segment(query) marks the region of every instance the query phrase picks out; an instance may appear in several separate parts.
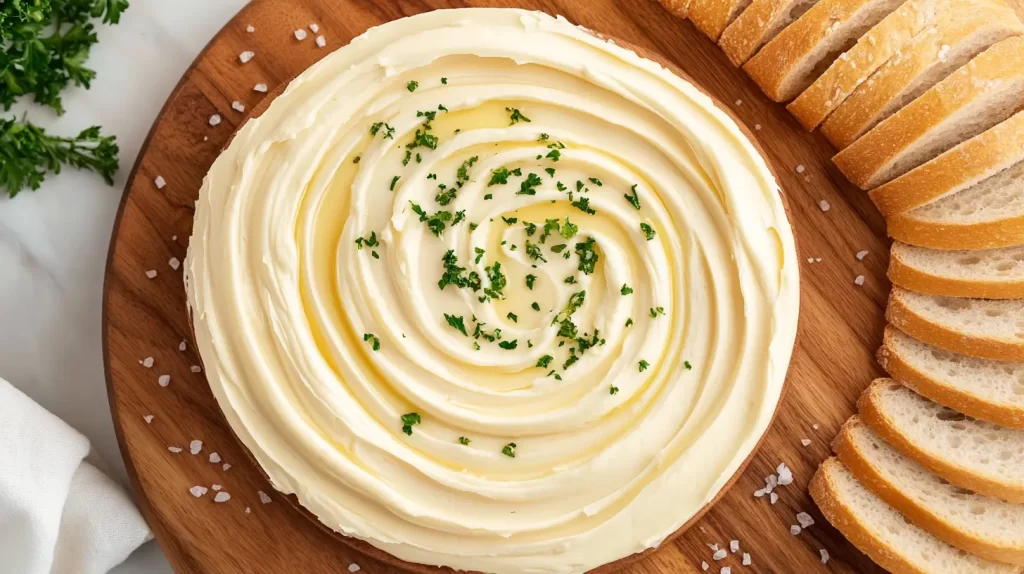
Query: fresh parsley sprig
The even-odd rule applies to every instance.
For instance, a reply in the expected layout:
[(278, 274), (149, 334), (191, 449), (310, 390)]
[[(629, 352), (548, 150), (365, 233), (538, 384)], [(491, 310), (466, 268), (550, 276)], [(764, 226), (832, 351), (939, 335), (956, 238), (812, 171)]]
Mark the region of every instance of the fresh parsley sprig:
[(98, 172), (108, 184), (113, 184), (113, 178), (118, 169), (118, 147), (113, 136), (103, 137), (98, 126), (89, 127), (73, 138), (68, 138), (49, 135), (42, 129), (27, 121), (20, 121), (13, 119), (0, 120), (0, 185), (6, 187), (11, 198), (26, 188), (38, 189), (47, 172), (59, 173), (65, 164), (80, 169), (88, 169)]

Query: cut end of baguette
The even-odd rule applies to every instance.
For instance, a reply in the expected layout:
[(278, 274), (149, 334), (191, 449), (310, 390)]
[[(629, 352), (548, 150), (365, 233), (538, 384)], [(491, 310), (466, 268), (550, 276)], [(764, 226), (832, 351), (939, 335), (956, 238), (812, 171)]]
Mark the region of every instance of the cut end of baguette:
[(752, 0), (691, 0), (688, 12), (688, 18), (700, 31), (713, 41), (717, 42), (726, 27), (736, 19), (750, 4)]
[(676, 17), (685, 19), (688, 14), (691, 0), (658, 0), (661, 5), (669, 12)]
[(1019, 567), (989, 562), (946, 544), (908, 521), (899, 513), (858, 482), (846, 467), (837, 458), (830, 458), (822, 463), (810, 482), (810, 494), (827, 520), (858, 548), (883, 568), (895, 572), (930, 574), (1018, 573)]
[(805, 13), (818, 0), (756, 0), (737, 17), (725, 30), (719, 39), (719, 45), (734, 65), (740, 67), (762, 47), (776, 36), (787, 26)]
[(1024, 442), (1024, 431), (1004, 428), (987, 422), (976, 420), (929, 400), (891, 379), (878, 379), (869, 386), (858, 401), (858, 411), (862, 420), (895, 449), (937, 475), (962, 488), (1010, 502), (1024, 503), (1024, 453), (1020, 447)]
[(1024, 299), (1024, 245), (998, 249), (969, 251), (936, 250), (915, 246), (896, 241), (892, 246), (888, 276), (891, 282), (903, 288), (921, 293), (946, 296), (993, 299)]

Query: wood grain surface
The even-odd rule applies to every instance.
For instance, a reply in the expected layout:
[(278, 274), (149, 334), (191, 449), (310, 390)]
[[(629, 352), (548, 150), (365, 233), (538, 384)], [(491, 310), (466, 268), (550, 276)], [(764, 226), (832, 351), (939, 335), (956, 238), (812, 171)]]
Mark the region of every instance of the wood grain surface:
[[(806, 493), (807, 484), (842, 422), (853, 412), (856, 397), (881, 370), (872, 358), (882, 335), (888, 250), (883, 221), (865, 194), (846, 183), (828, 160), (833, 152), (820, 134), (805, 134), (781, 106), (773, 104), (689, 23), (675, 19), (651, 0), (256, 0), (217, 35), (184, 76), (157, 119), (129, 180), (111, 241), (105, 287), (103, 336), (109, 398), (120, 444), (138, 502), (176, 572), (242, 572), (344, 572), (352, 562), (371, 574), (403, 572), (354, 550), (275, 492), (232, 434), (201, 374), (192, 371), (200, 362), (191, 340), (181, 270), (175, 263), (184, 259), (197, 195), (204, 175), (245, 115), (230, 106), (236, 100), (253, 110), (268, 95), (252, 89), (261, 82), (272, 89), (373, 25), (432, 9), (468, 6), (511, 6), (543, 10), (662, 54), (729, 107), (756, 136), (787, 195), (801, 259), (801, 313), (797, 349), (777, 419), (743, 475), (695, 526), (645, 559), (617, 570), (629, 574), (686, 574), (700, 572), (702, 560), (715, 572), (728, 565), (735, 572), (874, 572), (879, 570), (826, 523)], [(794, 471), (794, 483), (777, 489), (778, 503), (752, 495), (783, 461)], [(292, 32), (317, 22), (329, 45), (318, 50), (311, 35), (300, 43)], [(189, 493), (191, 486), (219, 484), (232, 498), (217, 504), (211, 491), (198, 500)], [(789, 533), (797, 512), (808, 511), (818, 523), (794, 537)], [(730, 540), (739, 540), (742, 551), (714, 562), (709, 543), (727, 548)], [(190, 455), (189, 442), (203, 440), (202, 453)], [(256, 53), (244, 66), (237, 56), (247, 50)], [(754, 564), (741, 567), (741, 553), (750, 552)], [(832, 556), (827, 565), (820, 564), (820, 548)], [(155, 189), (157, 175), (167, 180), (165, 189)], [(258, 492), (269, 493), (273, 501), (263, 505)], [(214, 113), (224, 118), (218, 126), (209, 125)], [(867, 277), (863, 287), (853, 284), (858, 274)], [(870, 253), (862, 262), (854, 257), (861, 249)], [(171, 376), (166, 388), (159, 384), (161, 375)], [(155, 360), (150, 369), (142, 363), (149, 356)], [(210, 463), (213, 451), (223, 460)]]

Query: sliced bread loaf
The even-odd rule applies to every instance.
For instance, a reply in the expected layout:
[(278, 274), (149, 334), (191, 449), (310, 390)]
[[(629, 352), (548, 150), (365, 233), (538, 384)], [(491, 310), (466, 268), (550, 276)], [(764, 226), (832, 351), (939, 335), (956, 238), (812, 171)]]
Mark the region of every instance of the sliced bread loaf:
[(719, 39), (719, 45), (735, 66), (740, 67), (765, 44), (770, 41), (792, 22), (798, 18), (819, 0), (753, 0), (750, 6), (739, 15), (725, 30)]
[(979, 359), (949, 352), (921, 342), (891, 326), (887, 326), (882, 345), (877, 354), (878, 361), (892, 378), (931, 400), (977, 419), (988, 421), (1002, 426), (1024, 430), (1024, 363)]
[(860, 483), (915, 524), (947, 543), (988, 560), (1024, 565), (1024, 505), (1011, 503), (962, 490), (899, 453), (854, 415), (845, 424), (832, 445), (838, 457)]
[(892, 246), (888, 276), (891, 282), (904, 288), (922, 293), (955, 297), (966, 297), (992, 299), (1007, 299), (1024, 298), (1024, 245), (998, 249), (971, 251), (935, 250), (894, 241)]
[(805, 90), (786, 107), (808, 131), (815, 129), (830, 113), (842, 104), (851, 93), (892, 57), (912, 38), (935, 20), (937, 6), (946, 0), (908, 0), (859, 39), (853, 48), (842, 54)]
[(685, 19), (687, 17), (691, 0), (659, 0), (659, 2), (664, 8), (675, 16)]
[(995, 300), (949, 297), (917, 293), (895, 286), (891, 290), (885, 318), (893, 325), (916, 339), (949, 351), (981, 358), (1019, 362), (1024, 362), (1024, 302), (1017, 300)]
[(1024, 37), (1012, 37), (999, 42), (975, 58), (902, 109), (882, 122), (834, 157), (833, 161), (849, 180), (863, 189), (871, 189), (902, 175), (963, 141), (971, 138), (1007, 119), (1024, 105)]
[(824, 461), (810, 481), (810, 494), (826, 519), (860, 550), (885, 569), (903, 574), (967, 574), (986, 573), (1019, 574), (1020, 567), (987, 561), (951, 546), (909, 522), (898, 512), (858, 482), (842, 462), (833, 457)]
[(949, 0), (937, 9), (938, 16), (933, 25), (927, 26), (855, 90), (822, 124), (822, 132), (839, 150), (851, 144), (863, 134), (916, 98), (986, 48), (1010, 36), (1021, 34), (1024, 28), (1011, 9), (1001, 0)]
[(938, 249), (956, 249), (979, 250), (1005, 247), (1024, 243), (1024, 160), (988, 178), (969, 188), (939, 199), (887, 220), (888, 234), (897, 240), (920, 246)]
[(1024, 111), (1019, 111), (1007, 120), (964, 142), (905, 174), (869, 192), (870, 197), (885, 217), (894, 217), (938, 199), (968, 188), (983, 180), (1024, 160)]
[(864, 392), (858, 401), (860, 418), (891, 446), (931, 471), (958, 486), (985, 495), (1016, 503), (1024, 502), (1024, 431), (1009, 429), (971, 418), (927, 399), (891, 379), (877, 379)]
[(768, 97), (777, 102), (789, 101), (809, 86), (839, 54), (845, 51), (861, 36), (899, 6), (904, 0), (821, 0), (769, 42), (743, 66), (744, 71), (758, 84)]
[(749, 4), (751, 0), (691, 0), (688, 12), (688, 19), (702, 32), (712, 40), (717, 42), (720, 36), (727, 26), (740, 15)]

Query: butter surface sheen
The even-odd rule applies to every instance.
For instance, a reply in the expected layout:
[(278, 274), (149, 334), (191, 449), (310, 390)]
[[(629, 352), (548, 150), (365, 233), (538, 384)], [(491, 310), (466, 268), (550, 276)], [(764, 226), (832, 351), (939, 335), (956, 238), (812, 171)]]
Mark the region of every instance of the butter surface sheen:
[(197, 344), (211, 388), (233, 429), (281, 491), (293, 494), (327, 526), (411, 562), (496, 573), (580, 573), (660, 544), (717, 495), (764, 434), (779, 400), (796, 334), (799, 280), (794, 241), (776, 182), (766, 164), (732, 120), (694, 87), (658, 64), (543, 13), (507, 9), (463, 9), (430, 12), (373, 28), (299, 75), (259, 118), (249, 121), (213, 165), (200, 192), (185, 271), (185, 284)]

